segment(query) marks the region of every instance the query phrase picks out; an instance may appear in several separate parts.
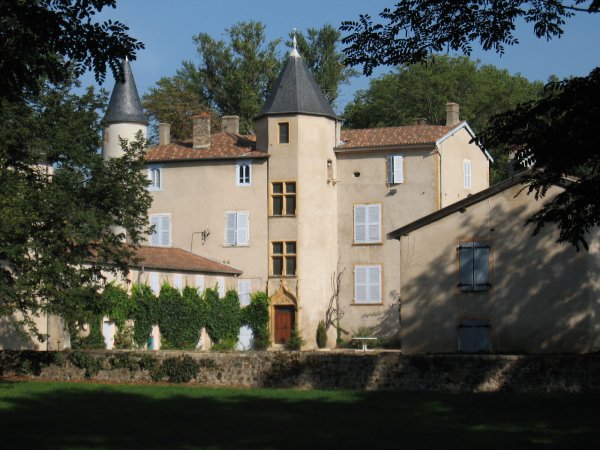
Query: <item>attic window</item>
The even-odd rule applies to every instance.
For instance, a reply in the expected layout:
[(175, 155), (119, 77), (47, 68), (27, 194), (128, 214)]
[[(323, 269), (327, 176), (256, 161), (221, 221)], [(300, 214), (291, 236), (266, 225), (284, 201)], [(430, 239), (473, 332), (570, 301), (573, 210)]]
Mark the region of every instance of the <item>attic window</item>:
[(278, 123), (279, 139), (279, 143), (282, 144), (288, 144), (289, 142), (289, 123), (287, 122), (281, 122), (283, 123)]

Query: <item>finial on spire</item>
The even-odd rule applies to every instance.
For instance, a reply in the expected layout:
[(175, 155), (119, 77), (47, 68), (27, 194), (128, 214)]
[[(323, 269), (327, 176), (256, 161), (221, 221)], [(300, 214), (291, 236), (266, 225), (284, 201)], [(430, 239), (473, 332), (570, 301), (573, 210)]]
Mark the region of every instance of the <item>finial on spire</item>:
[(296, 57), (300, 57), (300, 56), (297, 50), (297, 49), (296, 28), (293, 28), (293, 36), (292, 40), (293, 48), (290, 52), (290, 56)]

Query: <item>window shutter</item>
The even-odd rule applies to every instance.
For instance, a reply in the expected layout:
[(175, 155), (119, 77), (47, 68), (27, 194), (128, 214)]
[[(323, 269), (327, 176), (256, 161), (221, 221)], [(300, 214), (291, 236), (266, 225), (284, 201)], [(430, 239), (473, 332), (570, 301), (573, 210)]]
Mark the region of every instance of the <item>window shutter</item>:
[(367, 227), (366, 220), (367, 216), (366, 209), (367, 209), (366, 205), (356, 205), (354, 208), (354, 241), (357, 243), (365, 243), (367, 240)]
[(165, 246), (170, 246), (170, 216), (166, 215), (160, 217), (160, 239), (159, 237), (160, 245)]
[(393, 184), (394, 182), (394, 156), (392, 155), (388, 155), (387, 158), (387, 183), (389, 184)]
[(154, 228), (154, 230), (151, 236), (151, 245), (156, 246), (160, 245), (159, 236), (160, 228), (159, 217), (157, 216), (151, 216), (151, 224)]
[(355, 303), (365, 303), (367, 300), (367, 267), (363, 266), (355, 266)]
[(155, 295), (159, 295), (160, 291), (159, 278), (159, 274), (155, 272), (150, 272), (149, 276), (150, 286), (152, 290)]
[(403, 178), (403, 156), (397, 155), (396, 155), (392, 157), (393, 159), (393, 182), (397, 184), (403, 183), (404, 179)]
[(381, 205), (378, 204), (366, 205), (367, 213), (368, 231), (367, 242), (381, 242), (381, 234), (380, 215)]
[(237, 216), (235, 244), (238, 245), (248, 245), (249, 241), (249, 222), (248, 218), (249, 212), (238, 212)]
[(179, 289), (177, 290), (182, 290), (183, 288), (183, 278), (182, 274), (175, 274), (174, 277), (174, 281), (173, 283), (175, 288)]
[(219, 277), (216, 278), (217, 288), (219, 296), (219, 298), (224, 298), (225, 296), (225, 286), (224, 277), (219, 276)]
[(238, 294), (241, 307), (246, 306), (250, 304), (250, 302), (251, 280), (238, 280)]
[(490, 284), (489, 250), (489, 247), (485, 246), (479, 246), (476, 242), (473, 251), (473, 261), (474, 271), (473, 279), (474, 277), (473, 287), (475, 291), (483, 290), (487, 290)]
[(459, 286), (461, 290), (466, 291), (473, 290), (474, 279), (473, 262), (473, 242), (464, 242), (460, 243), (459, 252)]
[(201, 295), (205, 288), (205, 280), (204, 275), (196, 275), (196, 288)]
[(469, 189), (471, 188), (471, 161), (469, 160), (464, 160), (463, 163), (464, 186), (464, 188)]
[(381, 303), (381, 266), (370, 266), (367, 268), (368, 274), (368, 288), (367, 301), (374, 303)]
[(226, 221), (225, 244), (228, 245), (235, 245), (236, 233), (236, 212), (226, 212)]

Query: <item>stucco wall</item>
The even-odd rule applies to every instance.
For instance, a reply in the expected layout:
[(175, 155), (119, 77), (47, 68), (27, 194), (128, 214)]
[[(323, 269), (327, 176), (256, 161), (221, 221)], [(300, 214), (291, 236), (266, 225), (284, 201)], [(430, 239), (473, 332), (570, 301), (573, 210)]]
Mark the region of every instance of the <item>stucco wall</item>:
[[(524, 227), (524, 221), (542, 205), (524, 193), (517, 195), (523, 186), (517, 185), (496, 195), (413, 232), (401, 238), (401, 281), (402, 348), (405, 353), (430, 352), (452, 352), (458, 350), (458, 325), (465, 319), (489, 320), (492, 352), (587, 352), (600, 350), (600, 290), (598, 265), (600, 256), (600, 248), (597, 229), (590, 237), (590, 252), (578, 252), (568, 244), (556, 244), (557, 232), (550, 224), (537, 237), (531, 237), (532, 226)], [(458, 265), (457, 246), (460, 241), (490, 241), (491, 287), (485, 292), (465, 293), (458, 289)], [(548, 200), (557, 193), (556, 189), (549, 193)]]
[[(266, 285), (267, 259), (265, 244), (267, 240), (267, 164), (265, 159), (252, 159), (252, 186), (236, 186), (236, 159), (199, 162), (173, 163), (158, 164), (162, 167), (162, 188), (158, 191), (152, 191), (153, 202), (148, 214), (171, 214), (171, 235), (172, 245), (197, 254), (230, 264), (244, 272), (241, 278), (252, 280), (252, 290), (264, 290)], [(249, 246), (229, 246), (225, 244), (226, 216), (227, 211), (249, 211)], [(211, 233), (204, 242), (200, 233), (207, 230)]]
[(122, 147), (121, 147), (119, 139), (121, 138), (126, 139), (130, 142), (134, 140), (138, 131), (142, 131), (144, 139), (146, 138), (147, 128), (145, 125), (133, 123), (115, 123), (110, 125), (103, 131), (103, 157), (105, 158), (119, 157), (123, 155)]

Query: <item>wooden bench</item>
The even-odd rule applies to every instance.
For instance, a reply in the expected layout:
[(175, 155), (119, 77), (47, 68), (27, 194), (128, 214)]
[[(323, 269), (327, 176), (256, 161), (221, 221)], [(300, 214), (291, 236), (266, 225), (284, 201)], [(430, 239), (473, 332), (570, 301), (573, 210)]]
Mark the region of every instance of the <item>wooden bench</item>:
[(369, 341), (375, 341), (379, 338), (373, 337), (353, 337), (352, 340), (361, 342), (362, 347), (359, 351), (367, 352), (368, 350), (367, 345)]

